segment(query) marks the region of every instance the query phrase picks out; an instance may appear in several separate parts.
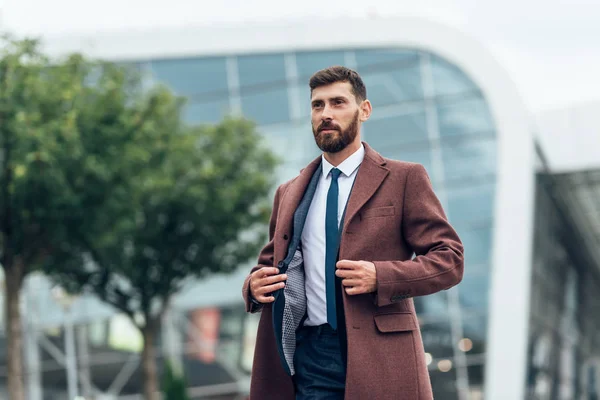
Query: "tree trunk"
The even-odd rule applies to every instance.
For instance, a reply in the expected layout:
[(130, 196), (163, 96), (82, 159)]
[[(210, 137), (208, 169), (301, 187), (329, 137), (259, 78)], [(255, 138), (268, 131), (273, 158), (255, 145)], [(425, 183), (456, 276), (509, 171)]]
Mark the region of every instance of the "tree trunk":
[(23, 374), (22, 343), (22, 330), (20, 306), (21, 285), (22, 281), (21, 279), (22, 271), (17, 262), (11, 266), (5, 266), (5, 321), (7, 341), (7, 350), (8, 395), (10, 400), (25, 400)]
[(144, 341), (142, 356), (143, 387), (145, 400), (159, 400), (158, 382), (156, 358), (155, 346), (154, 342), (156, 329), (155, 329), (153, 324), (147, 324), (142, 330)]

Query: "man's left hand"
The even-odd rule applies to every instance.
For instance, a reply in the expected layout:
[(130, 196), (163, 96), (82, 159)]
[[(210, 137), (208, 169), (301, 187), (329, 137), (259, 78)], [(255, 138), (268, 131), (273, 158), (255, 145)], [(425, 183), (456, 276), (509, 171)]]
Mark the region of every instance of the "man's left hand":
[(376, 292), (376, 270), (375, 266), (372, 262), (364, 261), (339, 260), (336, 265), (336, 276), (342, 279), (342, 283), (348, 295), (354, 295)]

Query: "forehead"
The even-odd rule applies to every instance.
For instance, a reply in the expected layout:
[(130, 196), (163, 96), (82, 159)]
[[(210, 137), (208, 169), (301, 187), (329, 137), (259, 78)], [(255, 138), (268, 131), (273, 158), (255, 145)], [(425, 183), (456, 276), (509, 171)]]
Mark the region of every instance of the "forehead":
[(348, 82), (336, 82), (331, 84), (318, 87), (313, 90), (311, 97), (311, 101), (318, 100), (323, 100), (336, 97), (344, 97), (349, 98), (354, 96), (352, 92), (352, 85)]

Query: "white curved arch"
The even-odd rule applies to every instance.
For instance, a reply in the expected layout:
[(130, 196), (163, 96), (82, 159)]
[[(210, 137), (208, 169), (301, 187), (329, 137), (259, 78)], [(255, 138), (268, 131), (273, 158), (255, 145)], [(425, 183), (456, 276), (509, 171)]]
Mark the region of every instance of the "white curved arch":
[(416, 48), (434, 53), (457, 65), (482, 89), (495, 121), (498, 135), (498, 174), (496, 192), (494, 235), (486, 368), (485, 398), (491, 400), (524, 399), (526, 368), (526, 351), (529, 321), (529, 299), (532, 256), (534, 183), (534, 148), (529, 115), (512, 81), (504, 70), (479, 42), (455, 29), (423, 19), (403, 17), (389, 19), (381, 18), (374, 19), (314, 20), (305, 23), (283, 24), (257, 24), (220, 26), (102, 35), (86, 38), (58, 38), (45, 41), (45, 48), (52, 55), (60, 55), (73, 51), (81, 51), (91, 56), (116, 60), (142, 60), (156, 58), (210, 55), (247, 54), (296, 51), (300, 50), (353, 49), (359, 47)]

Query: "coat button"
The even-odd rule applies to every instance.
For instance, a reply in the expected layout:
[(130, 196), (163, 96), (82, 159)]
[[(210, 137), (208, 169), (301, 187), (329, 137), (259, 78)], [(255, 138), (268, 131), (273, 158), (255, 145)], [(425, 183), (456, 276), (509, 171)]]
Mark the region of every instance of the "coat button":
[(284, 240), (288, 240), (288, 235), (286, 234), (284, 234), (283, 237)]

